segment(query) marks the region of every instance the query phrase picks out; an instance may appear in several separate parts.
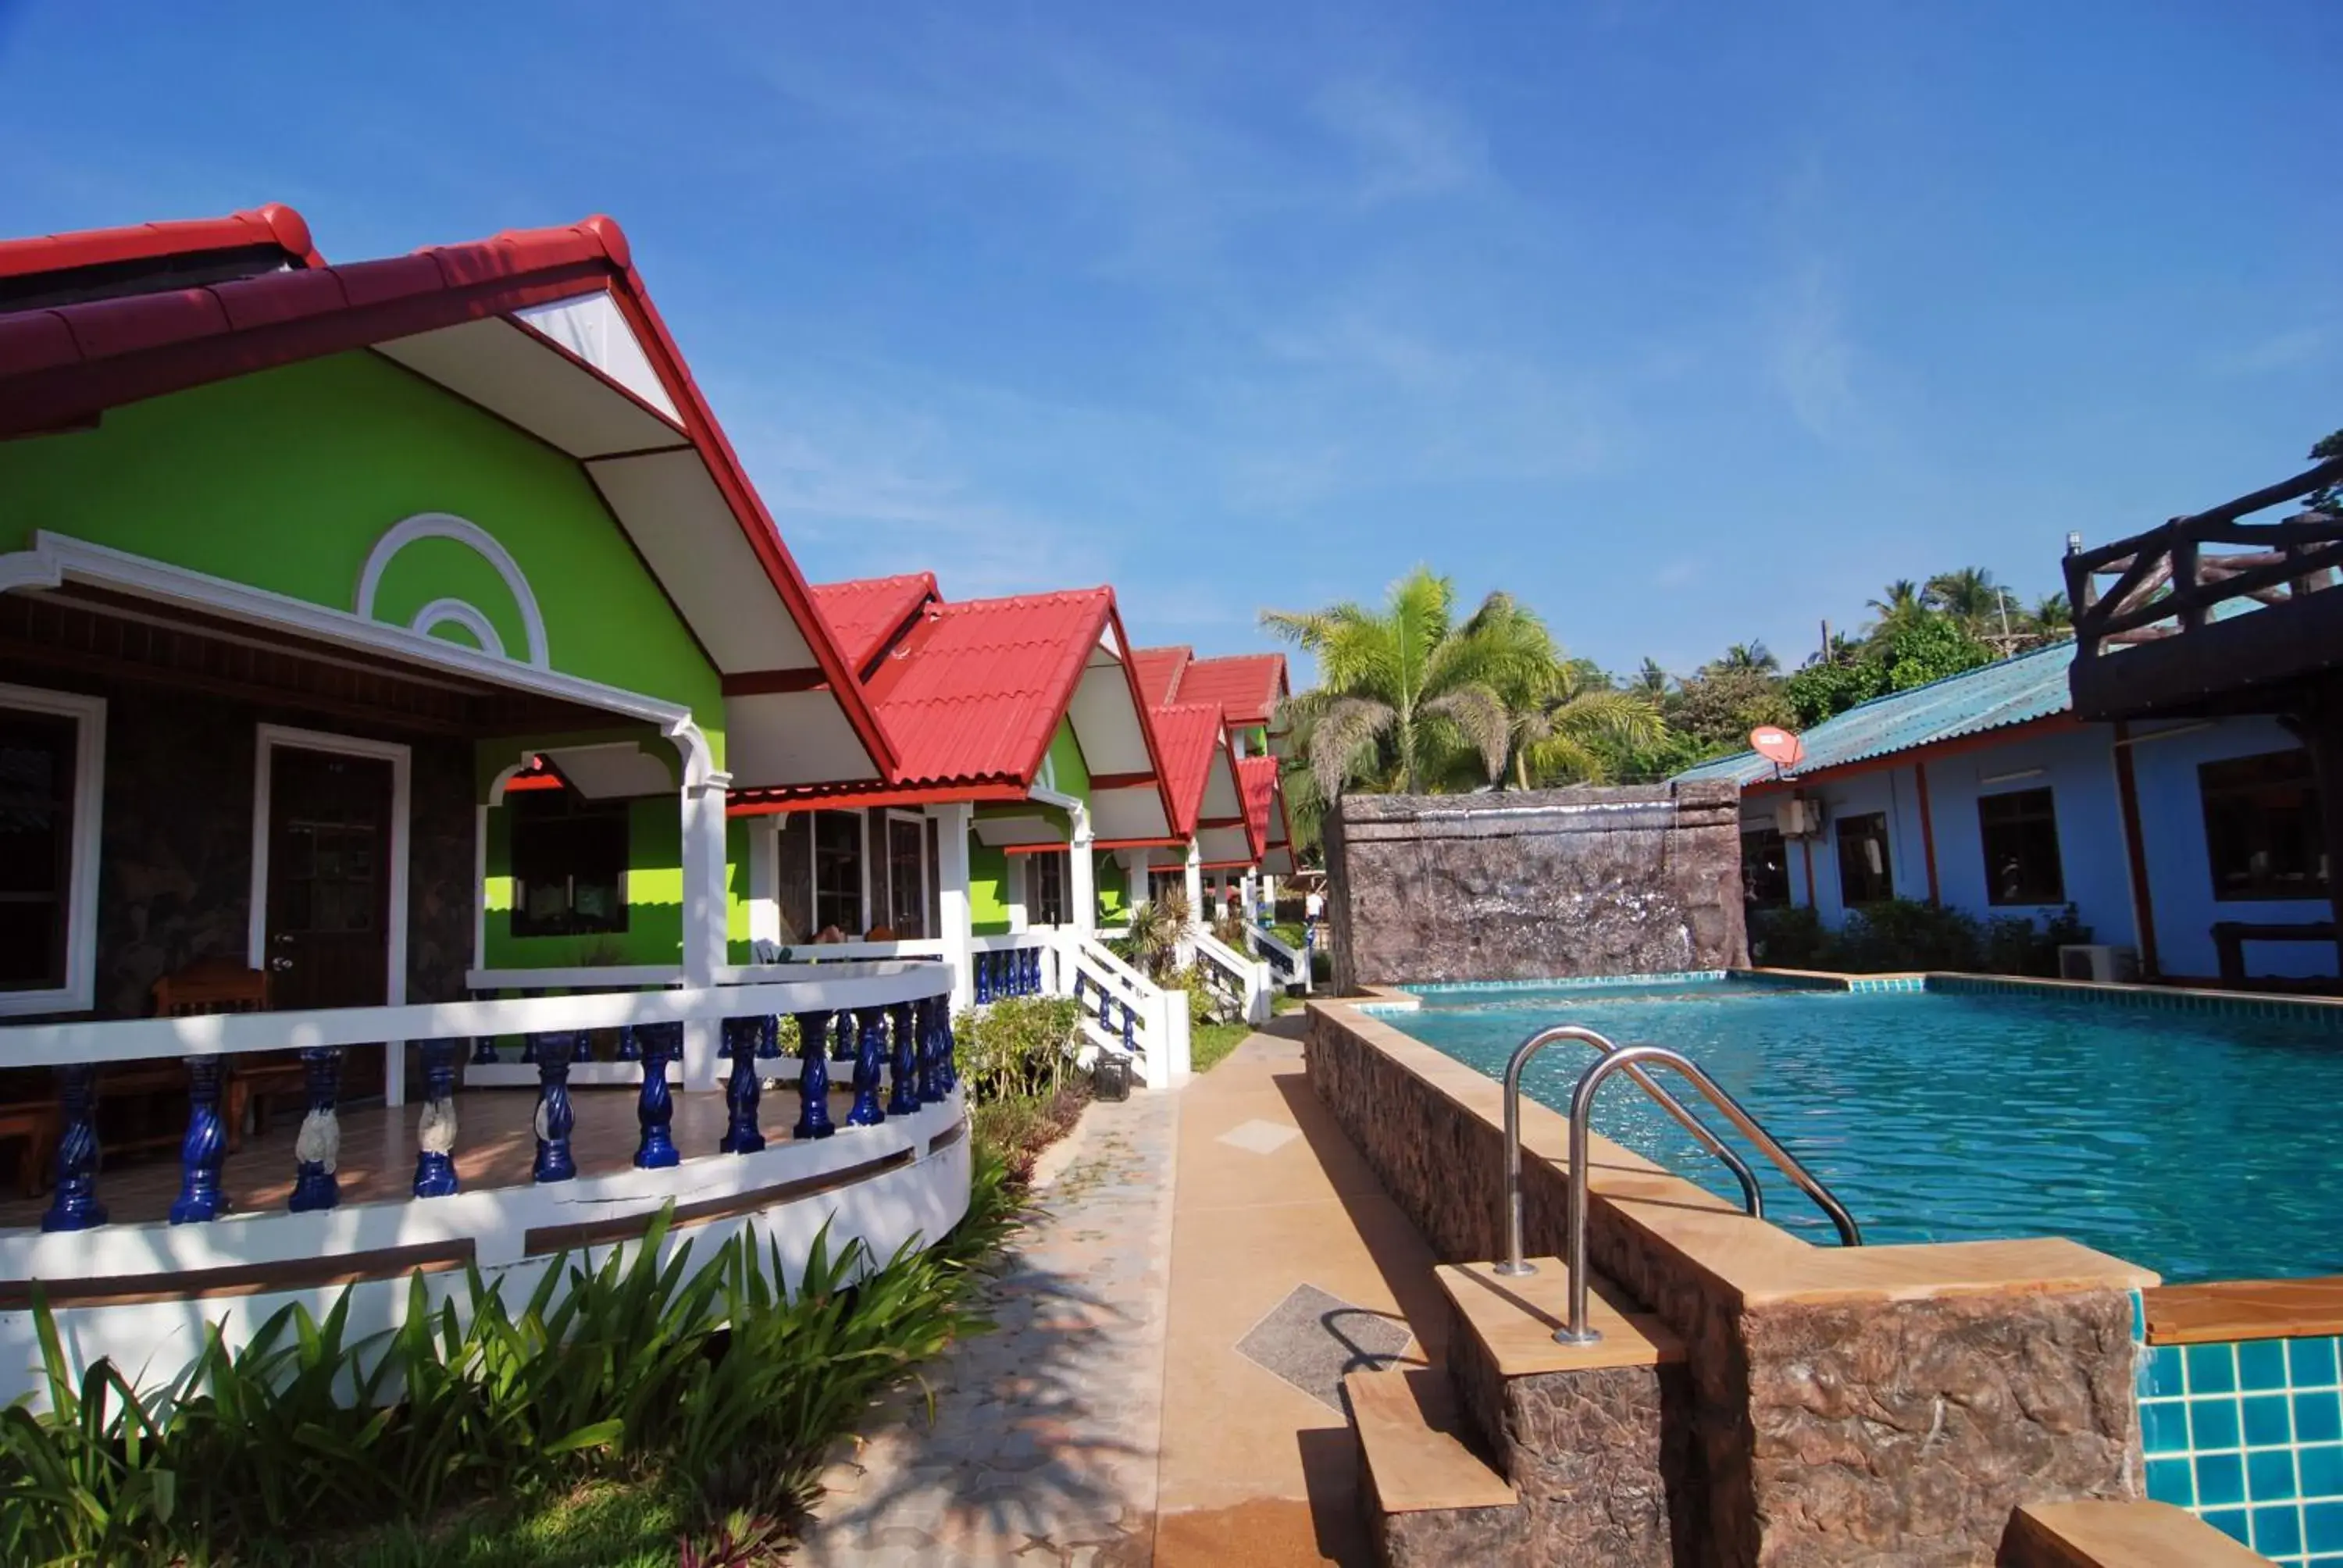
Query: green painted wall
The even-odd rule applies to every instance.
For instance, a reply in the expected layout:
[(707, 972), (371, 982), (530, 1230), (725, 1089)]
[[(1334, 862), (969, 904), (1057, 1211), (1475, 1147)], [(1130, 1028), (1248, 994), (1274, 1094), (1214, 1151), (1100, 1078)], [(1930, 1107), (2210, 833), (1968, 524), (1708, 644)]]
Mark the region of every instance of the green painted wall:
[(1070, 720), (1061, 718), (1048, 753), (1049, 765), (1056, 791), (1088, 801), (1091, 794), (1091, 774)]
[(1095, 854), (1097, 894), (1100, 910), (1098, 918), (1101, 924), (1119, 924), (1127, 917), (1130, 910), (1126, 875), (1119, 857), (1109, 853)]
[[(555, 669), (689, 706), (722, 759), (719, 680), (576, 462), (376, 355), (356, 351), (158, 397), (107, 412), (99, 429), (0, 443), (0, 550), (24, 549), (42, 528), (348, 612), (369, 548), (394, 523), (417, 513), (444, 510), (479, 525), (512, 553), (541, 607)], [(459, 597), (484, 612), (516, 658), (527, 648), (519, 615), (502, 582), (482, 558), (452, 540), (422, 540), (395, 558), (381, 585), (377, 617), (404, 625), (431, 598)]]
[(971, 927), (975, 934), (990, 935), (1006, 933), (1010, 928), (1005, 891), (1008, 857), (1004, 850), (971, 839), (970, 849)]

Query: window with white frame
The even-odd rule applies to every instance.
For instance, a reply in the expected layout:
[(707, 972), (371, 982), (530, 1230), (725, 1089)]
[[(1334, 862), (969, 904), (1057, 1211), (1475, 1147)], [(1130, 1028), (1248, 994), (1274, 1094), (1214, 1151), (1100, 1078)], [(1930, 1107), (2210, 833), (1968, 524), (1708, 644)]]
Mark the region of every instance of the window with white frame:
[(80, 695), (0, 685), (0, 1013), (83, 1010), (93, 1005), (96, 915), (96, 894), (103, 780), (104, 700)]

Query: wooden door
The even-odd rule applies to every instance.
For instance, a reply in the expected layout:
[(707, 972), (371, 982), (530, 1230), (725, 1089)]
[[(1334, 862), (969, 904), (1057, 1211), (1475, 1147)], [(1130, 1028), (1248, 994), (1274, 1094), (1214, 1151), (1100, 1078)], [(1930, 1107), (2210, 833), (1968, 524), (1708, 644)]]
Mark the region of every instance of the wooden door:
[(266, 930), (271, 1003), (277, 1010), (379, 1005), (387, 1000), (389, 864), (392, 772), (390, 762), (279, 746), (271, 752), (269, 864)]

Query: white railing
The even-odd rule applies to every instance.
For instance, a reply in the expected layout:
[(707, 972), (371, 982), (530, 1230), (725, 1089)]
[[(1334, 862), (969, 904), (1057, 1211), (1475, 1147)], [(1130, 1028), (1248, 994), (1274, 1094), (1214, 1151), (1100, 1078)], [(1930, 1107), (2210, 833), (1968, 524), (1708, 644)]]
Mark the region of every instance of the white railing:
[(1306, 937), (1304, 951), (1297, 951), (1270, 930), (1256, 924), (1246, 927), (1248, 943), (1252, 950), (1267, 961), (1280, 984), (1299, 986), (1306, 995), (1312, 989), (1312, 973)]
[(970, 982), (968, 994), (975, 1006), (1014, 997), (1065, 994), (1065, 985), (1061, 955), (1061, 932), (1052, 927), (974, 937), (970, 940)]
[(1268, 964), (1235, 950), (1201, 926), (1193, 936), (1197, 964), (1217, 991), (1244, 1022), (1257, 1028), (1266, 1023), (1272, 1015), (1274, 985)]
[(1096, 940), (1067, 932), (1059, 954), (1067, 978), (1066, 990), (1081, 1004), (1083, 1036), (1098, 1048), (1133, 1058), (1144, 1083), (1151, 1089), (1167, 1089), (1189, 1076), (1191, 1050), (1187, 993), (1161, 988)]
[[(498, 1037), (518, 1037), (538, 1090), (533, 1183), (566, 1183), (577, 1176), (568, 1093), (591, 1031), (616, 1030), (627, 1071), (640, 1081), (635, 1166), (649, 1171), (678, 1164), (669, 1063), (699, 1053), (685, 1081), (714, 1084), (719, 1054), (731, 1062), (721, 1154), (755, 1154), (767, 1145), (757, 1118), (761, 1085), (779, 1056), (777, 1017), (795, 1016), (800, 1032), (799, 1113), (792, 1140), (820, 1139), (831, 1134), (826, 1041), (833, 1032), (854, 1034), (853, 1104), (847, 1124), (861, 1128), (957, 1101), (950, 1026), (950, 970), (941, 963), (897, 960), (848, 964), (759, 966), (732, 971), (736, 983), (407, 1005), (0, 1026), (0, 1062), (57, 1068), (60, 1080), (55, 1193), (41, 1230), (79, 1231), (106, 1221), (98, 1190), (100, 1144), (96, 1114), (104, 1065), (183, 1059), (190, 1117), (181, 1152), (181, 1195), (170, 1212), (173, 1226), (218, 1220), (227, 1139), (222, 1114), (228, 1060), (256, 1052), (298, 1052), (307, 1111), (297, 1140), (293, 1212), (337, 1209), (339, 1078), (344, 1048), (420, 1042), (424, 1088), (412, 1196), (421, 1201), (456, 1195), (457, 1081), (491, 1064)], [(538, 982), (558, 971), (520, 971)]]

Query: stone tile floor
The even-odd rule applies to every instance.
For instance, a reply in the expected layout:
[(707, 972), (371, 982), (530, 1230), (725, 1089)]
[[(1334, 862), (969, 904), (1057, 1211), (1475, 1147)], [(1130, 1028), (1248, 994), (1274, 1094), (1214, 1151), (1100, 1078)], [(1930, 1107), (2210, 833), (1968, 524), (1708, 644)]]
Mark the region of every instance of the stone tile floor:
[(834, 1458), (800, 1559), (821, 1568), (891, 1568), (898, 1564), (1091, 1565), (1137, 1568), (1152, 1562), (1175, 1156), (1182, 1095), (1141, 1093), (1125, 1102), (1090, 1107), (1054, 1178), (1037, 1191), (1038, 1215), (990, 1288), (985, 1310), (997, 1329), (964, 1341), (927, 1373), (934, 1412), (919, 1388), (906, 1390), (865, 1424), (864, 1434)]

